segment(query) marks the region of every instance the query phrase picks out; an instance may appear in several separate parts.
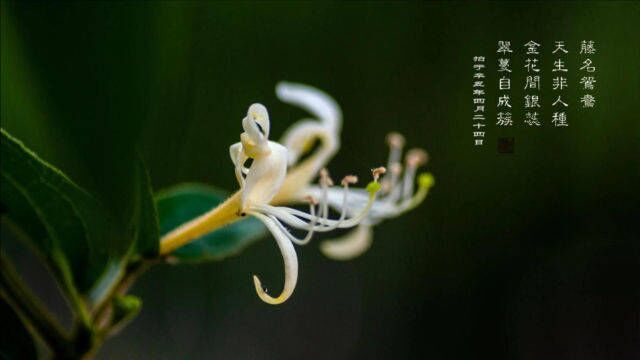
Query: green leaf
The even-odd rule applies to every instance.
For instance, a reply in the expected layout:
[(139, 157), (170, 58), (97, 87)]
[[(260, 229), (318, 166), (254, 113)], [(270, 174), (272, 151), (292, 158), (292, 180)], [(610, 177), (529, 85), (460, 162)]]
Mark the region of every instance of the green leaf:
[(159, 222), (149, 176), (143, 162), (139, 160), (137, 166), (136, 176), (135, 207), (134, 216), (136, 223), (136, 254), (148, 258), (153, 258), (158, 256), (159, 252)]
[[(267, 230), (258, 219), (249, 217), (243, 220), (233, 223), (197, 239), (173, 252), (172, 256), (182, 262), (196, 262), (214, 260), (219, 260), (238, 253), (247, 246), (265, 235)], [(156, 202), (160, 224), (160, 234), (165, 234), (182, 224), (210, 210), (225, 200), (230, 195), (222, 191), (202, 184), (183, 184), (161, 192), (157, 195)]]
[(91, 290), (87, 298), (94, 305), (104, 301), (117, 284), (124, 274), (126, 267), (133, 262), (137, 262), (144, 258), (156, 258), (159, 254), (159, 223), (149, 176), (142, 160), (138, 157), (135, 161), (131, 207), (127, 212), (128, 216), (128, 224), (125, 231), (129, 246), (126, 257), (120, 257), (112, 258), (103, 274)]
[(109, 246), (111, 233), (109, 219), (105, 210), (93, 197), (66, 177), (61, 171), (47, 163), (2, 129), (1, 147), (0, 188), (1, 201), (9, 219), (18, 225), (31, 239), (35, 246), (47, 261), (66, 291), (71, 293), (87, 291), (103, 272), (111, 254)]
[(20, 319), (18, 315), (10, 305), (6, 302), (4, 298), (0, 298), (0, 319), (2, 319), (2, 326), (0, 326), (0, 358), (5, 359), (37, 359), (36, 349), (33, 342), (33, 338)]

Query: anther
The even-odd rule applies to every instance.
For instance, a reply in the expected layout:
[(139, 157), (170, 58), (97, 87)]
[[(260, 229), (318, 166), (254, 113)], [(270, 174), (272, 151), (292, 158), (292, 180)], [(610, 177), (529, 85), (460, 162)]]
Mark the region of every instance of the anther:
[(358, 180), (357, 176), (351, 175), (347, 175), (342, 179), (341, 184), (343, 186), (347, 186), (350, 184), (356, 184)]
[(428, 160), (428, 156), (427, 152), (421, 149), (416, 148), (409, 151), (406, 156), (406, 161), (408, 166), (416, 167), (425, 164)]
[(320, 170), (320, 184), (324, 186), (333, 186), (334, 184), (331, 178), (330, 178), (328, 170), (325, 168), (324, 168)]
[(387, 135), (386, 139), (389, 146), (392, 147), (396, 148), (400, 148), (404, 146), (405, 141), (404, 137), (400, 134), (396, 132), (392, 132)]
[(304, 198), (304, 199), (310, 203), (312, 205), (317, 205), (318, 202), (317, 201), (313, 196), (309, 195)]
[(379, 168), (372, 169), (372, 173), (374, 180), (375, 181), (377, 181), (379, 179), (380, 175), (382, 175), (386, 173), (386, 168), (384, 167), (377, 167)]

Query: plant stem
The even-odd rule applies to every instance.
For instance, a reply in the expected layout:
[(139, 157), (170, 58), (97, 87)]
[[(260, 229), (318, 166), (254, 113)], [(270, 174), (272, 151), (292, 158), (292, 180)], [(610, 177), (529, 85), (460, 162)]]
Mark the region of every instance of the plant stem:
[(68, 354), (70, 351), (70, 340), (63, 328), (59, 325), (34, 294), (29, 290), (15, 270), (13, 266), (5, 256), (0, 256), (0, 294), (27, 322), (56, 354)]
[[(93, 329), (86, 329), (81, 322), (77, 324), (73, 336), (75, 342), (76, 356), (81, 359), (90, 359), (99, 349), (113, 331), (111, 320), (113, 298), (118, 295), (124, 295), (127, 291), (134, 283), (137, 278), (152, 265), (161, 259), (144, 259), (127, 265), (124, 275), (120, 276), (115, 285), (106, 297), (93, 312), (92, 321)], [(86, 334), (87, 330), (92, 332)], [(88, 334), (89, 339), (85, 338)]]
[(53, 353), (56, 359), (89, 359), (94, 355), (112, 331), (112, 326), (110, 317), (113, 298), (117, 295), (123, 295), (134, 283), (137, 278), (153, 264), (160, 259), (138, 261), (128, 265), (123, 276), (119, 277), (112, 290), (100, 305), (89, 317), (89, 322), (85, 316), (76, 317), (73, 333), (69, 335), (59, 324), (27, 286), (23, 281), (8, 258), (0, 253), (0, 296), (7, 301), (27, 324), (47, 345)]
[(155, 263), (155, 260), (141, 260), (130, 264), (126, 266), (125, 273), (119, 279), (117, 283), (98, 307), (94, 310), (93, 314), (94, 324), (100, 328), (102, 328), (106, 325), (109, 312), (109, 308), (115, 295), (123, 295), (133, 284), (136, 279), (153, 264)]
[(80, 319), (85, 327), (89, 327), (91, 323), (91, 318), (86, 304), (82, 297), (75, 286), (71, 274), (72, 273), (68, 263), (63, 254), (57, 249), (53, 249), (51, 252), (51, 257), (56, 264), (58, 269), (62, 269), (61, 271), (57, 271), (59, 275), (57, 276), (61, 279), (60, 283), (67, 294), (66, 298), (69, 304), (75, 312), (76, 316)]

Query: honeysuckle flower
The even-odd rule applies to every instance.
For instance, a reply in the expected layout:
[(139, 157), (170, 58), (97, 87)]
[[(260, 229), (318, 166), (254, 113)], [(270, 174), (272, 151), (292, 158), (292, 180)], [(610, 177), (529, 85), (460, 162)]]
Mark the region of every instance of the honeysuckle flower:
[[(385, 219), (397, 216), (415, 207), (423, 201), (434, 181), (430, 174), (421, 174), (418, 178), (419, 189), (414, 191), (416, 171), (427, 159), (426, 153), (418, 148), (407, 152), (403, 171), (400, 161), (405, 140), (398, 134), (390, 134), (387, 139), (391, 149), (388, 162), (389, 174), (380, 180), (387, 168), (381, 167), (372, 170), (373, 180), (364, 188), (354, 188), (357, 178), (351, 175), (344, 177), (339, 186), (335, 186), (325, 167), (339, 149), (342, 113), (337, 103), (328, 95), (312, 87), (300, 84), (279, 83), (275, 91), (282, 101), (301, 107), (314, 117), (301, 120), (286, 131), (280, 143), (269, 140), (270, 122), (266, 108), (260, 104), (251, 105), (242, 121), (243, 132), (238, 143), (231, 145), (229, 152), (240, 189), (224, 202), (210, 211), (182, 225), (162, 237), (160, 253), (165, 255), (199, 237), (246, 216), (252, 216), (260, 220), (272, 234), (283, 256), (284, 268), (284, 284), (282, 292), (275, 298), (266, 293), (258, 276), (253, 276), (255, 289), (260, 299), (269, 304), (278, 304), (287, 300), (295, 290), (298, 270), (297, 256), (293, 244), (306, 245), (314, 234), (349, 228), (356, 228), (343, 237), (324, 241), (320, 247), (324, 254), (335, 259), (348, 259), (363, 253), (371, 245), (372, 227)], [(309, 213), (282, 205), (308, 203)], [(329, 208), (340, 213), (336, 220), (329, 217)], [(296, 237), (290, 229), (307, 233), (302, 238)], [(309, 154), (317, 140), (320, 144)], [(317, 185), (311, 182), (316, 178), (320, 179)], [(251, 166), (244, 166), (251, 158)]]
[[(240, 190), (219, 206), (207, 213), (173, 230), (161, 239), (161, 253), (166, 254), (198, 237), (245, 216), (254, 216), (262, 222), (272, 234), (282, 254), (284, 263), (284, 284), (282, 292), (276, 297), (270, 296), (263, 288), (258, 276), (253, 275), (254, 285), (258, 296), (265, 302), (271, 304), (280, 304), (290, 297), (296, 286), (298, 270), (297, 256), (292, 243), (303, 245), (309, 242), (314, 233), (354, 227), (364, 220), (375, 202), (377, 193), (381, 186), (378, 182), (379, 175), (385, 168), (373, 169), (373, 180), (367, 187), (368, 199), (357, 212), (349, 208), (349, 186), (358, 182), (355, 176), (347, 176), (341, 181), (342, 189), (342, 196), (339, 219), (329, 219), (329, 192), (333, 182), (326, 170), (319, 171), (318, 198), (308, 196), (304, 199), (309, 203), (309, 213), (287, 207), (270, 204), (286, 182), (287, 167), (290, 161), (289, 152), (286, 147), (269, 139), (270, 124), (268, 112), (262, 104), (254, 104), (249, 107), (246, 117), (242, 120), (243, 132), (240, 136), (240, 141), (230, 147), (229, 151)], [(296, 238), (287, 227), (307, 232), (305, 238)], [(248, 168), (244, 165), (249, 159), (253, 160)]]
[[(285, 134), (281, 142), (289, 151), (289, 173), (281, 190), (274, 199), (274, 203), (291, 203), (300, 202), (308, 196), (318, 197), (325, 190), (310, 184), (316, 173), (326, 165), (339, 148), (342, 114), (338, 105), (331, 97), (317, 89), (304, 85), (283, 82), (277, 85), (276, 92), (281, 101), (301, 107), (313, 115), (316, 119), (304, 119), (293, 125)], [(427, 163), (427, 153), (420, 149), (411, 149), (406, 156), (404, 170), (400, 162), (405, 141), (401, 134), (391, 132), (387, 137), (387, 142), (390, 148), (388, 163), (389, 174), (381, 181), (382, 187), (381, 194), (372, 206), (367, 216), (355, 230), (342, 237), (322, 242), (320, 248), (325, 255), (335, 260), (347, 260), (360, 255), (370, 247), (372, 239), (372, 227), (386, 219), (395, 217), (414, 208), (423, 201), (434, 182), (432, 175), (427, 173), (418, 176), (418, 190), (414, 192), (414, 184), (418, 167)], [(343, 204), (342, 188), (329, 188), (327, 192), (327, 202), (330, 207), (338, 211), (345, 208), (352, 214), (363, 209), (368, 203), (368, 195), (364, 189), (352, 188), (349, 193), (347, 205)], [(319, 140), (320, 144), (317, 150), (303, 161), (297, 162), (300, 157), (310, 150), (315, 140)]]

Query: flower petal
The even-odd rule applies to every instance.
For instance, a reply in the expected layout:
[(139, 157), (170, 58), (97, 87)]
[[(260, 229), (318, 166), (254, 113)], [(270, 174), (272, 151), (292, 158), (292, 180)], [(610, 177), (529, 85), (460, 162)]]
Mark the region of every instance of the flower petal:
[(287, 300), (292, 294), (296, 286), (298, 274), (298, 265), (297, 256), (293, 244), (279, 228), (273, 220), (262, 214), (255, 212), (251, 212), (251, 215), (262, 221), (272, 234), (275, 239), (283, 257), (284, 267), (284, 284), (282, 292), (275, 298), (269, 295), (263, 288), (261, 282), (257, 276), (253, 274), (254, 285), (257, 293), (261, 300), (269, 304), (275, 305), (280, 304)]
[(370, 225), (361, 224), (354, 230), (342, 237), (323, 241), (320, 245), (320, 249), (323, 254), (328, 257), (335, 260), (349, 260), (357, 257), (369, 249), (372, 243), (373, 232)]
[(249, 171), (245, 179), (244, 186), (242, 190), (242, 210), (245, 211), (253, 204), (264, 204), (269, 203), (272, 199), (280, 190), (286, 176), (287, 162), (287, 150), (281, 145), (275, 142), (269, 141), (270, 154), (266, 156), (258, 158), (254, 158)]
[(317, 117), (324, 125), (329, 127), (334, 132), (340, 132), (342, 121), (342, 113), (340, 107), (334, 99), (325, 93), (313, 87), (307, 85), (287, 82), (281, 82), (276, 85), (276, 94), (281, 101), (300, 107)]

